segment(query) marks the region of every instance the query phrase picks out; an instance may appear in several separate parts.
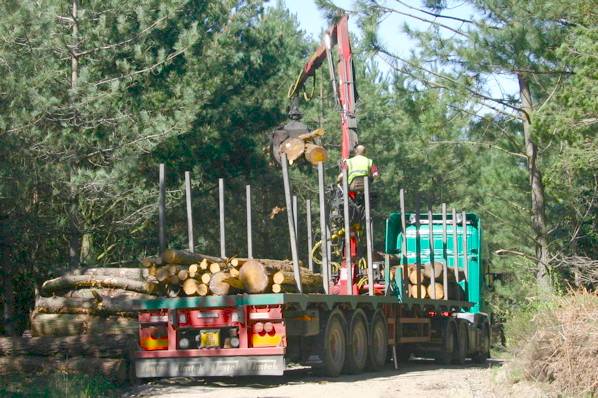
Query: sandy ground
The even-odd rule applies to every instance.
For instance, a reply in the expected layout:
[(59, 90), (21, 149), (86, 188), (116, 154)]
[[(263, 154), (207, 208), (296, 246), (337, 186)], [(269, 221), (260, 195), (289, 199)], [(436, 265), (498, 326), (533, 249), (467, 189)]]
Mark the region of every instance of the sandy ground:
[(288, 370), (283, 377), (249, 377), (197, 379), (181, 378), (153, 381), (138, 386), (130, 390), (124, 397), (159, 397), (182, 398), (192, 397), (219, 398), (248, 398), (252, 397), (273, 398), (333, 398), (340, 397), (344, 398), (357, 397), (363, 398), (388, 397), (422, 397), (426, 396), (448, 398), (523, 396), (542, 396), (529, 391), (512, 394), (512, 385), (507, 388), (497, 385), (496, 380), (503, 362), (491, 359), (485, 366), (470, 364), (463, 366), (439, 366), (432, 361), (422, 360), (413, 360), (402, 365), (398, 371), (391, 367), (379, 372), (337, 377), (333, 379), (314, 376), (309, 368), (299, 368)]

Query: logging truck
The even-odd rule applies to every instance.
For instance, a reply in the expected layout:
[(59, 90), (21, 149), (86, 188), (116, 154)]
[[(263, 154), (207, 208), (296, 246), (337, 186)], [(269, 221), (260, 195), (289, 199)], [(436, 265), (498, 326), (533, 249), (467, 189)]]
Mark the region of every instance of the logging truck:
[[(310, 132), (301, 122), (297, 104), (299, 90), (327, 58), (335, 99), (341, 110), (341, 160), (345, 160), (357, 143), (355, 108), (356, 96), (347, 16), (342, 16), (328, 31), (322, 44), (308, 60), (289, 92), (292, 102), (290, 114), (292, 121), (272, 134), (272, 154), (282, 167), (292, 261), (292, 268), (267, 274), (261, 261), (251, 260), (239, 267), (218, 272), (201, 283), (187, 277), (198, 270), (195, 266), (175, 276), (176, 269), (161, 268), (157, 281), (167, 280), (169, 272), (175, 282), (187, 278), (181, 287), (187, 296), (142, 300), (138, 303), (139, 349), (135, 355), (136, 376), (141, 378), (193, 376), (282, 375), (289, 363), (308, 365), (327, 376), (381, 369), (391, 360), (396, 365), (414, 355), (434, 358), (442, 364), (463, 363), (468, 358), (483, 363), (489, 355), (490, 327), (483, 300), (482, 231), (479, 217), (473, 213), (448, 213), (444, 204), (440, 213), (421, 213), (416, 202), (414, 213), (406, 212), (402, 189), (397, 212), (388, 215), (385, 228), (385, 248), (379, 260), (374, 259), (368, 176), (364, 177), (364, 192), (349, 192), (347, 185), (347, 168), (341, 164), (343, 187), (327, 207), (325, 203), (323, 163), (328, 154), (316, 144), (323, 131)], [(296, 231), (296, 208), (293, 204), (287, 167), (302, 155), (318, 169), (321, 259), (318, 274), (299, 265)], [(163, 262), (183, 264), (210, 260), (196, 254), (167, 251), (162, 253)], [(214, 263), (225, 263), (223, 186), (220, 182), (221, 257), (212, 259)], [(251, 257), (250, 198), (248, 192), (248, 257)], [(174, 296), (180, 294), (179, 284), (169, 283), (168, 293)], [(331, 47), (338, 44), (338, 64), (332, 62)], [(189, 229), (190, 252), (194, 250), (191, 223)], [(161, 205), (164, 190), (161, 184)]]
[[(412, 355), (434, 358), (442, 364), (456, 363), (461, 364), (468, 358), (481, 364), (489, 356), (490, 340), (490, 326), (483, 299), (484, 279), (482, 264), (482, 231), (479, 217), (473, 213), (427, 214), (397, 212), (390, 214), (386, 221), (384, 262), (372, 264), (374, 280), (384, 288), (370, 296), (370, 287), (353, 285), (354, 295), (347, 291), (337, 294), (314, 293), (242, 294), (219, 296), (165, 298), (139, 301), (139, 349), (134, 357), (137, 377), (272, 375), (282, 375), (289, 363), (307, 365), (328, 376), (380, 369), (388, 363), (406, 361)], [(335, 286), (347, 286), (347, 272), (331, 272), (329, 291)]]

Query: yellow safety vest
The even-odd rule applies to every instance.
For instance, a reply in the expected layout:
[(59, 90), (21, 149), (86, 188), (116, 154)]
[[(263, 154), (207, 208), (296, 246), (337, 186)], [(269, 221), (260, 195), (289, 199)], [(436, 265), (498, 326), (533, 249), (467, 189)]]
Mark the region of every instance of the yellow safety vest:
[(357, 155), (347, 160), (348, 171), (348, 184), (351, 184), (353, 180), (357, 177), (361, 177), (368, 176), (370, 172), (373, 162), (372, 160), (366, 157), (361, 155)]

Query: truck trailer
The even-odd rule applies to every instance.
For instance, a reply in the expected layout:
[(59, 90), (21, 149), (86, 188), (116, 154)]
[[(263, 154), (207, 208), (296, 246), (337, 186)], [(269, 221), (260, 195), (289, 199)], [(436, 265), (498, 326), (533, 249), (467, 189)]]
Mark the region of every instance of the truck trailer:
[[(136, 376), (142, 378), (196, 376), (281, 375), (290, 363), (307, 365), (327, 376), (378, 370), (390, 363), (405, 361), (412, 354), (436, 359), (440, 364), (463, 363), (468, 358), (481, 364), (489, 357), (490, 341), (489, 317), (484, 311), (484, 275), (482, 263), (482, 232), (480, 218), (474, 213), (427, 214), (395, 212), (386, 219), (384, 261), (379, 267), (378, 280), (385, 287), (380, 295), (310, 294), (291, 293), (169, 298), (140, 301), (139, 306), (139, 349), (135, 355)], [(423, 264), (441, 263), (443, 271), (436, 280), (443, 286), (436, 299), (414, 297), (409, 291), (409, 270), (421, 271), (415, 286), (423, 285)], [(331, 280), (338, 284), (340, 272)]]

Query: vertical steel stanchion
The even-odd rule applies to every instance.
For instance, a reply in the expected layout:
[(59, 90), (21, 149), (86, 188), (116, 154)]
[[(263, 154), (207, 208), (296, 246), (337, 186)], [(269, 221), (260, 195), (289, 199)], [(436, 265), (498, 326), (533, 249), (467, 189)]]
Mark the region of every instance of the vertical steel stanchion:
[(430, 252), (429, 259), (431, 270), (430, 269), (431, 275), (430, 280), (431, 292), (430, 296), (432, 299), (436, 299), (436, 278), (434, 261), (435, 257), (434, 248), (433, 222), (433, 216), (431, 206), (428, 206), (428, 230), (429, 248)]
[(320, 273), (322, 272), (324, 289), (325, 293), (328, 293), (330, 276), (329, 269), (328, 242), (328, 234), (326, 224), (325, 196), (324, 187), (324, 173), (323, 162), (318, 162), (318, 175), (319, 197), (320, 219), (321, 243), (321, 256), (322, 260)]
[(464, 268), (464, 278), (467, 283), (469, 275), (468, 262), (468, 244), (466, 218), (466, 213), (462, 211), (462, 227), (463, 233), (462, 238), (463, 252), (464, 264), (463, 262)]
[(402, 232), (401, 251), (401, 261), (403, 273), (402, 284), (403, 289), (403, 293), (407, 298), (409, 295), (408, 288), (410, 287), (408, 282), (409, 278), (408, 267), (407, 248), (406, 239), (407, 241), (406, 226), (405, 201), (404, 200), (404, 190), (400, 188), (400, 201), (401, 223)]
[(443, 287), (444, 299), (448, 301), (448, 262), (447, 249), (448, 251), (447, 244), (447, 210), (446, 203), (442, 203), (442, 234), (443, 266)]
[(373, 258), (372, 247), (373, 243), (372, 239), (371, 220), (370, 207), (369, 184), (369, 177), (365, 175), (364, 180), (364, 188), (365, 210), (366, 221), (367, 259), (368, 267), (367, 271), (368, 277), (368, 294), (373, 297), (374, 294), (373, 266)]
[(416, 211), (415, 215), (416, 229), (416, 271), (417, 281), (416, 286), (417, 290), (416, 297), (419, 299), (423, 298), (421, 294), (422, 277), (421, 272), (421, 251), (420, 228), (420, 207), (419, 196), (416, 196)]
[(298, 215), (297, 196), (293, 194), (292, 199), (292, 210), (294, 218), (294, 221), (295, 235), (298, 242)]
[(347, 294), (352, 296), (353, 290), (352, 291), (353, 284), (353, 276), (351, 260), (351, 247), (350, 224), (349, 215), (348, 192), (348, 176), (347, 167), (343, 167), (343, 200), (344, 208), (345, 250), (345, 261), (347, 281)]
[(281, 158), (285, 197), (287, 212), (291, 250), (293, 265), (293, 271), (298, 291), (302, 294), (302, 288), (301, 277), (299, 267), (298, 253), (294, 222), (294, 217), (292, 207), (292, 201), (286, 154), (282, 153)]
[(160, 255), (164, 252), (166, 246), (165, 239), (165, 166), (162, 162), (159, 166), (159, 239)]
[(306, 213), (307, 235), (308, 257), (308, 269), (313, 273), (313, 267), (312, 244), (312, 230), (311, 207), (311, 200), (307, 199), (306, 202)]
[(224, 180), (221, 178), (219, 178), (219, 214), (220, 236), (220, 255), (222, 259), (226, 258), (225, 230), (225, 226), (224, 193)]
[(251, 207), (252, 209), (251, 202), (251, 189), (250, 185), (246, 185), (246, 202), (247, 224), (247, 248), (248, 258), (253, 258), (252, 241), (252, 214)]
[(457, 220), (457, 216), (456, 209), (452, 208), (452, 217), (453, 239), (453, 251), (454, 267), (455, 279), (458, 284), (459, 282), (459, 262), (458, 243)]
[(185, 175), (185, 179), (186, 201), (187, 212), (188, 232), (188, 244), (190, 252), (194, 252), (194, 241), (193, 230), (192, 207), (191, 184), (190, 172), (186, 170)]

